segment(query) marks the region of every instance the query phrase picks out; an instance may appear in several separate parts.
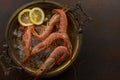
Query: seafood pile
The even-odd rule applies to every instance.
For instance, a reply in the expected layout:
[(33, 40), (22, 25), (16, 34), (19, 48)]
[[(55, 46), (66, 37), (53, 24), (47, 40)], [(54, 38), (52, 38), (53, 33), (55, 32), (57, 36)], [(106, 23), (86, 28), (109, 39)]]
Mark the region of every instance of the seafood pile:
[[(72, 47), (69, 37), (67, 33), (68, 26), (68, 22), (66, 13), (64, 9), (53, 9), (52, 11), (52, 15), (49, 20), (46, 21), (46, 25), (43, 21), (43, 24), (41, 24), (38, 26), (42, 29), (38, 30), (35, 29), (36, 25), (33, 25), (35, 24), (26, 27), (26, 26), (21, 25), (23, 30), (22, 37), (22, 47), (25, 54), (25, 56), (23, 60), (22, 61), (23, 64), (30, 60), (32, 56), (36, 55), (37, 54), (42, 54), (40, 53), (44, 50), (51, 49), (52, 46), (54, 48), (47, 58), (44, 61), (41, 65), (37, 71), (36, 69), (36, 75), (40, 76), (40, 75), (49, 70), (54, 66), (57, 65), (61, 65), (67, 58), (71, 59), (72, 55)], [(36, 41), (38, 41), (38, 42), (35, 46), (31, 46), (32, 44), (32, 37), (35, 37)]]

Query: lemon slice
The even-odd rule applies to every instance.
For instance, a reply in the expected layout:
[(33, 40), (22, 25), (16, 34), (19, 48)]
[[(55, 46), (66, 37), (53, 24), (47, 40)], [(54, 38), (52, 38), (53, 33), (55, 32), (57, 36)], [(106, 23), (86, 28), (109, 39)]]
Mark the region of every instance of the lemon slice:
[(42, 24), (44, 20), (45, 16), (45, 15), (42, 9), (38, 7), (34, 7), (36, 8), (32, 8), (32, 10), (30, 12), (30, 19), (33, 24), (38, 25)]
[(30, 16), (29, 15), (31, 10), (29, 9), (25, 9), (21, 11), (18, 15), (18, 20), (21, 25), (26, 26), (30, 26), (34, 24), (30, 21)]

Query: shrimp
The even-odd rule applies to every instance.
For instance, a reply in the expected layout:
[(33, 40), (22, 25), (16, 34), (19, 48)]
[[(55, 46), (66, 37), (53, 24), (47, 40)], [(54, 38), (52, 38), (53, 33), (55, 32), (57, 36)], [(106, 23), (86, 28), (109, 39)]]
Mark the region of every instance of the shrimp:
[(60, 21), (59, 17), (60, 19), (60, 15), (58, 14), (54, 14), (51, 18), (48, 23), (49, 26), (56, 26), (54, 25)]
[(36, 75), (39, 76), (43, 73), (50, 69), (56, 64), (58, 65), (62, 63), (66, 58), (69, 54), (69, 53), (66, 47), (64, 46), (60, 46), (56, 48), (49, 56), (41, 66), (36, 72)]
[(32, 34), (38, 39), (43, 41), (44, 40), (49, 36), (55, 26), (59, 21), (59, 17), (61, 17), (57, 14), (56, 14), (52, 16), (48, 23), (49, 24), (45, 26), (46, 28), (44, 32), (39, 35), (35, 30), (33, 27), (32, 31)]
[(31, 52), (31, 55), (33, 55), (43, 50), (48, 46), (54, 41), (58, 39), (63, 39), (64, 41), (64, 46), (68, 47), (69, 46), (68, 41), (69, 43), (69, 39), (67, 35), (65, 34), (60, 33), (56, 32), (54, 34), (53, 32), (50, 36), (49, 35), (47, 39), (42, 42), (38, 44), (34, 47), (33, 48)]
[(59, 14), (60, 16), (60, 18), (59, 29), (60, 27), (59, 32), (64, 33), (68, 32), (67, 31), (68, 22), (67, 21), (67, 17), (65, 11), (61, 9), (53, 9), (53, 13)]
[(30, 48), (32, 35), (31, 32), (31, 28), (32, 30), (33, 26), (28, 26), (30, 27), (26, 27), (22, 37), (22, 43), (23, 49), (26, 55), (25, 59), (23, 61), (27, 60), (29, 58), (30, 54), (30, 50), (31, 46)]

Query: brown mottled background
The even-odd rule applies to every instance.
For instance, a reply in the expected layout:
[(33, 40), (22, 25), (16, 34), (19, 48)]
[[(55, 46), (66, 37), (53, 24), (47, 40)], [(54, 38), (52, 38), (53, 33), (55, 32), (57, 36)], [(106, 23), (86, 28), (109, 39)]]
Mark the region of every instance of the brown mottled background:
[[(80, 0), (86, 12), (93, 18), (93, 22), (89, 24), (83, 28), (83, 42), (81, 50), (77, 59), (75, 62), (67, 71), (60, 75), (56, 77), (48, 79), (37, 79), (40, 80), (120, 80), (120, 0)], [(10, 17), (15, 10), (19, 7), (26, 3), (33, 1), (34, 0), (0, 0), (0, 50), (1, 52), (3, 43), (4, 39), (4, 36), (6, 25)], [(3, 71), (0, 66), (0, 80), (27, 80), (26, 77), (23, 76), (23, 73), (14, 71), (8, 76), (4, 76), (3, 73)], [(77, 0), (53, 0), (69, 6), (71, 6), (77, 3)]]

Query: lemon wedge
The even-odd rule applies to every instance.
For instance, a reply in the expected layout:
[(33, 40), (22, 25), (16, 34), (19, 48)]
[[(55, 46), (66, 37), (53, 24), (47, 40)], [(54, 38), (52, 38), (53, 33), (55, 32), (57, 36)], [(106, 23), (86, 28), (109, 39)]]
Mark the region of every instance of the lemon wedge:
[(25, 9), (21, 11), (18, 15), (18, 20), (21, 25), (26, 26), (30, 26), (34, 24), (30, 21), (30, 16), (29, 15), (31, 11), (30, 9)]
[(32, 8), (32, 10), (30, 12), (30, 20), (33, 24), (38, 25), (42, 24), (44, 21), (45, 16), (44, 12), (41, 8), (37, 7), (36, 7)]

